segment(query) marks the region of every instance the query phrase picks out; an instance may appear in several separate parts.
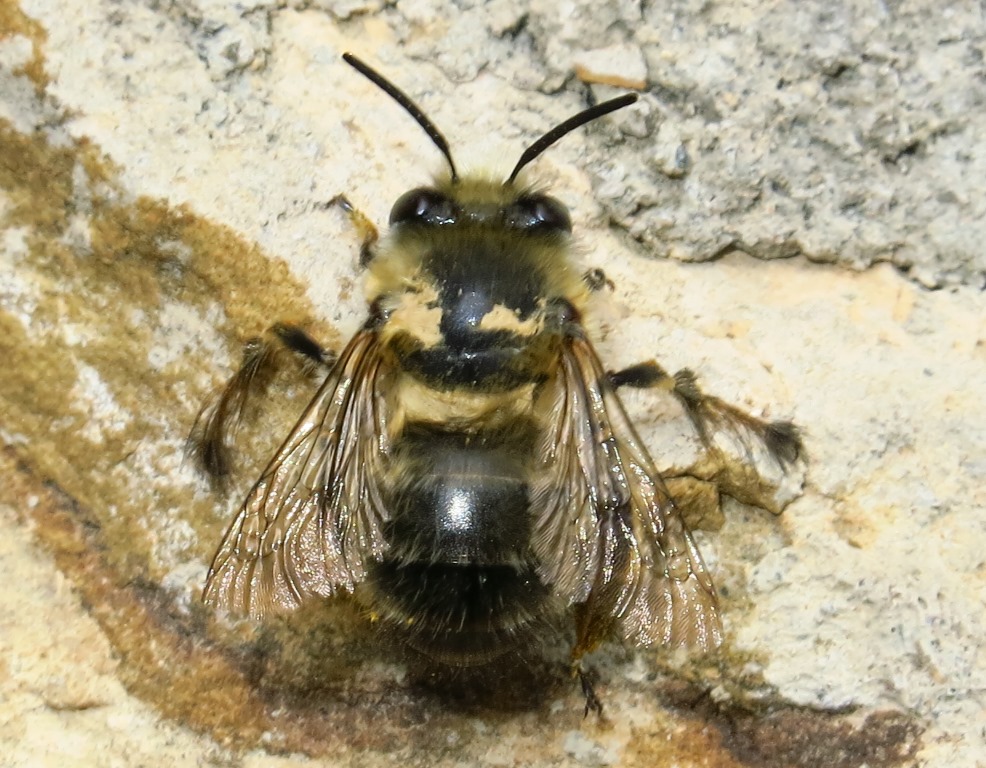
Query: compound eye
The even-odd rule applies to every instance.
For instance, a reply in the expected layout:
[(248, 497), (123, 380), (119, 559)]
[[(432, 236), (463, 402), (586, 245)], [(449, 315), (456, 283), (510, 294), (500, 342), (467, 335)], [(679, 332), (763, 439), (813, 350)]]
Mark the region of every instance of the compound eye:
[(433, 225), (449, 224), (455, 222), (455, 212), (451, 201), (437, 190), (426, 188), (418, 188), (402, 194), (392, 208), (389, 219), (390, 225), (409, 223), (415, 223)]
[(531, 230), (557, 231), (570, 233), (572, 229), (571, 219), (566, 207), (560, 201), (545, 195), (535, 195), (533, 196), (520, 198), (513, 207), (508, 223), (516, 228)]

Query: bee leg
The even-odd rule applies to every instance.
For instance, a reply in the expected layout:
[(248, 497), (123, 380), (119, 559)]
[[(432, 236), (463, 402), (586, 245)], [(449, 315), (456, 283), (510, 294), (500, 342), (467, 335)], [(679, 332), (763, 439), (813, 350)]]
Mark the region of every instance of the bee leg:
[(345, 195), (339, 193), (329, 201), (328, 205), (336, 205), (348, 215), (361, 240), (359, 264), (361, 268), (366, 267), (374, 257), (374, 248), (379, 239), (379, 234), (376, 227), (369, 218), (353, 205)]
[(244, 416), (249, 399), (265, 390), (279, 367), (278, 354), (283, 348), (304, 357), (309, 367), (322, 366), (331, 367), (335, 360), (335, 354), (324, 348), (297, 326), (279, 323), (270, 327), (262, 336), (250, 339), (245, 343), (241, 366), (217, 395), (209, 400), (199, 412), (186, 443), (186, 452), (216, 487), (223, 487), (231, 471), (231, 447), (236, 431)]
[(268, 329), (267, 333), (273, 335), (284, 348), (305, 358), (308, 364), (312, 369), (322, 367), (329, 369), (335, 364), (336, 354), (322, 346), (303, 330), (297, 326), (281, 323), (277, 323)]
[(587, 602), (575, 606), (576, 641), (570, 656), (571, 674), (578, 677), (585, 700), (584, 718), (592, 711), (602, 717), (603, 705), (594, 688), (593, 681), (595, 674), (585, 668), (582, 662), (584, 655), (595, 650), (610, 633), (612, 622), (611, 614), (602, 610), (591, 594)]
[(593, 268), (588, 270), (583, 274), (582, 278), (591, 292), (597, 292), (601, 290), (607, 286), (611, 291), (615, 289), (615, 285), (612, 281), (601, 268)]
[(582, 692), (585, 699), (585, 705), (583, 718), (588, 717), (590, 711), (594, 712), (598, 717), (602, 717), (603, 711), (603, 706), (602, 702), (595, 691), (593, 683), (594, 673), (585, 669), (581, 662), (574, 662), (572, 666), (572, 672), (573, 676), (578, 676)]
[(628, 386), (632, 388), (647, 388), (660, 387), (673, 392), (674, 379), (655, 361), (651, 360), (646, 362), (630, 366), (619, 371), (608, 371), (607, 375), (612, 386), (617, 389), (624, 386)]
[(671, 376), (654, 360), (631, 366), (620, 371), (607, 373), (613, 387), (629, 386), (635, 388), (662, 388), (672, 393), (681, 403), (704, 445), (712, 450), (712, 435), (714, 428), (724, 426), (738, 432), (747, 432), (761, 441), (774, 459), (784, 468), (795, 463), (804, 450), (798, 428), (791, 421), (768, 421), (755, 417), (717, 397), (705, 394), (699, 386), (695, 374), (689, 369), (683, 369)]

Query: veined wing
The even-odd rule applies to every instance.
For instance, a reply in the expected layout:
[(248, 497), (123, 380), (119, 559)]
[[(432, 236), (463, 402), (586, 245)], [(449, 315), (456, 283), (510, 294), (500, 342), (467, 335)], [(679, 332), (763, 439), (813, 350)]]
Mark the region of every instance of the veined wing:
[(534, 492), (535, 544), (543, 580), (565, 599), (580, 605), (579, 645), (584, 652), (612, 633), (632, 644), (642, 646), (686, 646), (712, 650), (722, 642), (722, 631), (715, 588), (692, 538), (592, 346), (579, 330), (573, 330), (561, 353), (558, 373), (546, 389), (542, 412), (553, 414), (540, 453), (543, 463)]
[(260, 618), (272, 612), (293, 610), (309, 598), (330, 596), (341, 590), (350, 591), (365, 578), (367, 561), (382, 556), (385, 546), (381, 527), (387, 516), (377, 484), (378, 468), (388, 452), (385, 406), (378, 382), (385, 374), (376, 332), (365, 328), (351, 340), (322, 386), (247, 497), (217, 551), (206, 582), (204, 601), (228, 611)]

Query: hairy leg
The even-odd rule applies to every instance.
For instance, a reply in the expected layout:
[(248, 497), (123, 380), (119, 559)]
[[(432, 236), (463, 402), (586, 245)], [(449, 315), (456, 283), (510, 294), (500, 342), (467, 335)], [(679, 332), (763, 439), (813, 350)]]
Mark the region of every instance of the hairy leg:
[(205, 404), (197, 416), (186, 445), (186, 452), (215, 485), (223, 486), (231, 471), (231, 448), (235, 434), (244, 416), (249, 402), (257, 395), (263, 393), (283, 361), (282, 351), (288, 351), (299, 356), (313, 369), (317, 367), (332, 368), (336, 355), (323, 347), (303, 330), (296, 326), (278, 323), (267, 329), (264, 334), (245, 342), (241, 366), (221, 390)]
[(374, 257), (374, 250), (379, 238), (379, 233), (372, 221), (353, 205), (345, 195), (341, 194), (335, 196), (329, 201), (329, 205), (335, 205), (342, 209), (349, 217), (360, 238), (360, 258), (359, 262), (361, 267), (366, 267)]
[(798, 428), (790, 421), (767, 421), (751, 415), (717, 397), (705, 394), (699, 386), (695, 374), (689, 369), (683, 369), (671, 376), (657, 362), (652, 360), (609, 373), (610, 383), (617, 388), (625, 386), (636, 388), (661, 388), (671, 392), (681, 403), (704, 445), (713, 450), (713, 432), (726, 429), (741, 437), (748, 434), (761, 441), (773, 458), (784, 468), (794, 464), (804, 451)]

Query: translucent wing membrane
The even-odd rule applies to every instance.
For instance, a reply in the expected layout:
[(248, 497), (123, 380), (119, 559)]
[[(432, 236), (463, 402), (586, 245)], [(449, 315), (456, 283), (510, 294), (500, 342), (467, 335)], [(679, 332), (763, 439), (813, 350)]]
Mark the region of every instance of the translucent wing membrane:
[(364, 329), (353, 338), (306, 411), (249, 494), (219, 547), (206, 581), (204, 600), (227, 611), (259, 618), (276, 611), (292, 611), (308, 598), (329, 596), (341, 590), (350, 591), (366, 576), (366, 560), (381, 557), (385, 547), (381, 527), (387, 517), (375, 478), (382, 473), (375, 471), (388, 451), (385, 407), (378, 381), (384, 376), (376, 332)]
[(714, 648), (721, 643), (722, 631), (715, 588), (698, 551), (648, 453), (643, 446), (593, 348), (580, 333), (575, 333), (562, 350), (559, 372), (547, 388), (543, 412), (555, 414), (540, 450), (544, 467), (533, 495), (536, 514), (535, 548), (542, 568), (541, 576), (563, 598), (583, 605), (579, 643), (591, 646), (611, 632), (633, 645)]

